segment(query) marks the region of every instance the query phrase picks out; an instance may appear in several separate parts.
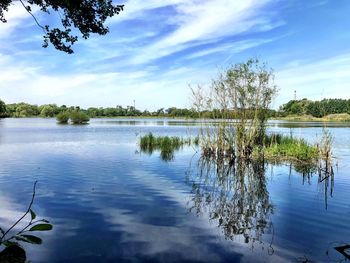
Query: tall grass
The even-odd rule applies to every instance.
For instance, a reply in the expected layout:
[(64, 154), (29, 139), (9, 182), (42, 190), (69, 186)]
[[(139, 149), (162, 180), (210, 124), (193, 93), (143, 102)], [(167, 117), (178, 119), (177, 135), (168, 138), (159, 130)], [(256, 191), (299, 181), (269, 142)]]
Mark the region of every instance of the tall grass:
[(190, 138), (184, 138), (173, 136), (155, 136), (151, 133), (141, 136), (139, 142), (140, 150), (147, 153), (152, 154), (156, 150), (160, 150), (161, 158), (166, 161), (174, 159), (174, 151), (181, 149), (185, 145), (199, 145), (199, 137), (195, 137), (194, 139)]
[(308, 143), (303, 139), (299, 138), (295, 138), (291, 136), (285, 136), (278, 134), (273, 134), (265, 137), (265, 148), (263, 152), (266, 158), (283, 159), (283, 158), (288, 159), (295, 159), (304, 162), (308, 162), (317, 161), (320, 155), (318, 146), (312, 145)]

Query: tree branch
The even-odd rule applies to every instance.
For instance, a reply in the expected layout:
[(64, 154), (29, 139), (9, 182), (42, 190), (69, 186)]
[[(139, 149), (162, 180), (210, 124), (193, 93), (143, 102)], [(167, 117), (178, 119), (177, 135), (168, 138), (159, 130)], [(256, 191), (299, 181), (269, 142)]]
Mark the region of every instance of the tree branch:
[(22, 5), (25, 9), (33, 18), (37, 25), (42, 29), (44, 33), (47, 33), (47, 31), (44, 26), (41, 25), (36, 18), (23, 2), (22, 0), (18, 0), (20, 1)]

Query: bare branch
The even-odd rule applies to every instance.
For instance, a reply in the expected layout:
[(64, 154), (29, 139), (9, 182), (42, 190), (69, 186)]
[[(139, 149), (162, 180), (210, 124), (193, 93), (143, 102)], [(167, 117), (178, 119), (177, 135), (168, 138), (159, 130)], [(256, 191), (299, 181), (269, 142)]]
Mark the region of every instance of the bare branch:
[(20, 1), (22, 5), (25, 9), (33, 18), (37, 25), (42, 29), (44, 33), (48, 33), (47, 32), (44, 26), (41, 25), (36, 18), (32, 13), (27, 6), (26, 7), (22, 0), (18, 0)]

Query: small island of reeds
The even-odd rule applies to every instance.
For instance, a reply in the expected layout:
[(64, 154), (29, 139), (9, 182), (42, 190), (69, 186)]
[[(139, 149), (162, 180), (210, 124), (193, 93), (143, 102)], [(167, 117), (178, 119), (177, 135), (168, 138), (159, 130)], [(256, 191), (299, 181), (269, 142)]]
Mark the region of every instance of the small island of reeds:
[[(286, 161), (302, 163), (306, 165), (315, 164), (321, 159), (331, 159), (331, 146), (332, 139), (329, 133), (325, 131), (322, 141), (313, 145), (300, 138), (278, 134), (268, 134), (266, 128), (270, 106), (273, 99), (277, 93), (277, 89), (273, 82), (274, 76), (272, 71), (267, 68), (266, 64), (260, 63), (258, 59), (251, 59), (244, 63), (239, 63), (230, 67), (225, 71), (219, 74), (218, 78), (212, 82), (208, 89), (199, 86), (195, 89), (191, 89), (193, 97), (193, 107), (199, 115), (205, 111), (217, 112), (217, 125), (213, 125), (209, 122), (205, 122), (200, 128), (196, 144), (200, 146), (202, 156), (211, 159), (248, 160)], [(192, 143), (191, 139), (184, 139), (176, 137), (159, 137), (150, 134), (140, 137), (140, 150), (151, 153), (155, 149), (159, 149), (164, 156), (172, 157), (175, 150)], [(231, 114), (232, 110), (236, 113), (234, 119)]]
[(159, 149), (162, 159), (168, 161), (173, 159), (175, 151), (180, 149), (185, 145), (192, 145), (190, 144), (198, 145), (199, 139), (198, 137), (194, 138), (185, 138), (174, 136), (154, 136), (151, 132), (145, 135), (140, 137), (139, 145), (141, 151), (150, 154)]

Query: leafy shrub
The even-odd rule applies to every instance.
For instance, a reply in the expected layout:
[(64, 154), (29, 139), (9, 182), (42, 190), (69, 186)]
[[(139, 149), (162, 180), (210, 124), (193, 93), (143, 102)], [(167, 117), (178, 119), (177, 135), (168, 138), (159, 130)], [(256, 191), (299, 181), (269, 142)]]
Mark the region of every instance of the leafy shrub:
[(75, 111), (70, 114), (71, 123), (72, 122), (74, 124), (84, 124), (88, 122), (89, 122), (90, 119), (88, 115), (81, 111)]
[(6, 112), (6, 105), (1, 99), (0, 101), (0, 118), (5, 116)]
[(60, 112), (56, 117), (56, 119), (59, 123), (64, 124), (68, 123), (70, 116), (68, 112), (66, 111), (62, 112)]

